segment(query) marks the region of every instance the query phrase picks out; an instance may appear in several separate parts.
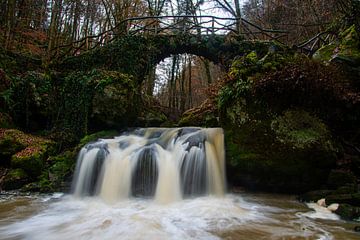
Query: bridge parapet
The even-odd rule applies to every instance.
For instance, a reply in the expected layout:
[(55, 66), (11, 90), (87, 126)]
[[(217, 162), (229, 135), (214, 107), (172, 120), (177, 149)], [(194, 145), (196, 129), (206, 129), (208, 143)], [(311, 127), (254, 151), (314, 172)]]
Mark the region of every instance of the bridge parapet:
[[(54, 56), (58, 55), (62, 52), (62, 56), (74, 55), (78, 55), (98, 47), (106, 45), (116, 39), (126, 36), (133, 36), (138, 35), (145, 36), (164, 35), (168, 36), (181, 35), (209, 36), (216, 35), (232, 35), (237, 37), (241, 37), (245, 40), (273, 41), (275, 40), (281, 43), (282, 39), (287, 38), (288, 31), (269, 29), (263, 28), (242, 18), (219, 17), (208, 15), (201, 16), (187, 15), (168, 15), (166, 16), (150, 16), (129, 18), (122, 21), (113, 28), (94, 36), (89, 36), (73, 43), (57, 47), (53, 51)], [(239, 30), (236, 26), (240, 26)]]

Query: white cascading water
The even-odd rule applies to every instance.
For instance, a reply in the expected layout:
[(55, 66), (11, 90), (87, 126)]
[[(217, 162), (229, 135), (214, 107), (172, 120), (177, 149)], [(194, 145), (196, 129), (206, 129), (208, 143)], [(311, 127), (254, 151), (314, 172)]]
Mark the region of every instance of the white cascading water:
[(102, 139), (84, 146), (79, 155), (73, 185), (74, 195), (79, 197), (97, 195), (103, 198), (106, 202), (113, 203), (133, 196), (154, 197), (158, 203), (168, 203), (176, 201), (188, 196), (208, 195), (223, 196), (225, 192), (224, 143), (223, 130), (219, 128), (211, 128), (207, 129), (199, 128), (150, 128), (146, 129), (139, 129), (112, 139)]

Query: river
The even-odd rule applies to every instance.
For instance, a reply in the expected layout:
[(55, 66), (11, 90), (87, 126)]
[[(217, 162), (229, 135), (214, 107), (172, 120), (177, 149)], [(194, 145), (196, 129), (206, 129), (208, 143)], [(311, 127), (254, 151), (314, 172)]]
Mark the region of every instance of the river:
[(20, 195), (5, 193), (1, 194), (0, 211), (0, 239), (12, 240), (19, 239), (49, 239), (112, 239), (207, 239), (234, 239), (238, 240), (283, 239), (360, 239), (360, 234), (353, 231), (357, 223), (340, 220), (335, 214), (320, 210), (314, 211), (304, 204), (297, 201), (294, 196), (252, 193), (243, 192), (238, 194), (228, 194), (223, 197), (202, 197), (186, 199), (168, 204), (160, 204), (151, 199), (135, 198), (122, 201), (112, 204), (106, 203), (102, 199), (94, 197), (83, 198), (79, 199), (69, 195), (58, 193), (50, 195)]

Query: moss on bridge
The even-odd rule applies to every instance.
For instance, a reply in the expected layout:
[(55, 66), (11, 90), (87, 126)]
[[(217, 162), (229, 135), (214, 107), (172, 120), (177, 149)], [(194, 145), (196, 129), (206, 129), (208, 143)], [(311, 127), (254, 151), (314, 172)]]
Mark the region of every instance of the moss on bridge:
[(132, 75), (140, 82), (141, 82), (148, 69), (173, 54), (179, 54), (188, 53), (204, 57), (216, 63), (222, 64), (226, 67), (230, 65), (232, 59), (238, 55), (243, 55), (252, 51), (256, 51), (260, 55), (265, 54), (273, 43), (257, 41), (246, 41), (239, 37), (220, 35), (201, 36), (185, 34), (176, 35), (126, 36), (117, 39), (103, 47), (101, 47), (83, 54), (65, 59), (59, 67), (62, 69), (75, 70), (85, 70), (97, 68), (113, 70)]

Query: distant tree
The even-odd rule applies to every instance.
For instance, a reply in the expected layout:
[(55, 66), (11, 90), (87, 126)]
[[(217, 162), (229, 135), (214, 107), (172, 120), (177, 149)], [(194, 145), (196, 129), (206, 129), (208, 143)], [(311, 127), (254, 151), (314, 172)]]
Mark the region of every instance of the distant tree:
[(241, 9), (240, 0), (211, 0), (213, 1), (223, 10), (231, 15), (235, 18), (237, 19), (236, 22), (236, 28), (237, 32), (240, 32), (241, 28)]
[(325, 31), (333, 20), (335, 20), (339, 15), (337, 8), (338, 0), (248, 0), (244, 3), (243, 10), (243, 14), (245, 18), (252, 22), (265, 28), (281, 29), (290, 31), (291, 33), (286, 40), (289, 43), (297, 43), (310, 37), (321, 31)]

